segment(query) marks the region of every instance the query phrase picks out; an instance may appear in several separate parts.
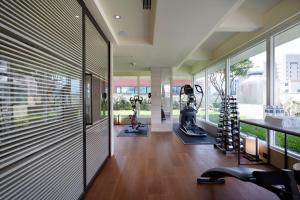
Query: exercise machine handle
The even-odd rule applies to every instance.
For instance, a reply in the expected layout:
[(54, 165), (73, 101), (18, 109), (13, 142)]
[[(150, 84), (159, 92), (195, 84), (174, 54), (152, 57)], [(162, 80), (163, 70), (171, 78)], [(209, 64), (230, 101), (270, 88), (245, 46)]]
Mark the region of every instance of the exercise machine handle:
[(139, 102), (141, 104), (143, 100), (143, 97), (138, 95), (136, 95), (135, 94), (134, 99), (135, 102)]
[(202, 95), (201, 96), (199, 103), (197, 104), (196, 111), (198, 112), (199, 109), (202, 103), (204, 94), (203, 91), (202, 87), (200, 85), (196, 84), (195, 83), (195, 88), (197, 91), (198, 92)]
[(197, 91), (198, 92), (202, 94), (203, 94), (203, 90), (201, 86), (196, 84), (195, 83), (195, 88)]
[(180, 89), (179, 96), (179, 103), (180, 101), (179, 106), (180, 108), (178, 109), (182, 110), (181, 105), (182, 98), (182, 94), (184, 94), (184, 87), (186, 86), (182, 86)]
[(135, 101), (134, 97), (130, 97), (129, 101), (130, 101), (132, 105)]

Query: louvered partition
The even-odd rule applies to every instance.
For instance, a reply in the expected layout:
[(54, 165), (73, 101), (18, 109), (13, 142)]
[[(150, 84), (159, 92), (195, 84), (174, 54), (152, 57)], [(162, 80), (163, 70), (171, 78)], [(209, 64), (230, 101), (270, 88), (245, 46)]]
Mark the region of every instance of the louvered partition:
[[(100, 113), (100, 106), (97, 107), (96, 105), (101, 103), (99, 99), (101, 95), (96, 95), (95, 92), (101, 90), (103, 93), (106, 87), (107, 89), (107, 85), (102, 85), (107, 82), (108, 78), (108, 45), (91, 21), (87, 16), (86, 18), (86, 72), (92, 74), (93, 78), (93, 82), (92, 86), (93, 90), (92, 98), (93, 112), (93, 125), (88, 126), (86, 136), (86, 153), (87, 183), (89, 183), (103, 163), (109, 154), (109, 131), (108, 127), (109, 125), (107, 116), (102, 116)], [(95, 109), (99, 107), (99, 110)]]
[(104, 161), (107, 158), (109, 145), (108, 144), (109, 139), (108, 136), (108, 120), (105, 120), (94, 125), (87, 130), (87, 182), (89, 183), (97, 172)]
[(78, 199), (83, 192), (83, 178), (82, 99), (82, 35), (81, 6), (74, 0), (0, 0), (0, 143), (1, 147), (0, 156), (0, 199)]

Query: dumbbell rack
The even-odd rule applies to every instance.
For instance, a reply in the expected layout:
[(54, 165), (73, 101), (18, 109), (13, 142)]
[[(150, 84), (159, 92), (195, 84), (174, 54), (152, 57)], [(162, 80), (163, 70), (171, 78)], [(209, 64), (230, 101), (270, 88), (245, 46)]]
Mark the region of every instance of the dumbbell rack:
[(220, 111), (218, 128), (217, 139), (217, 144), (215, 144), (215, 147), (219, 149), (225, 154), (229, 152), (232, 153), (236, 153), (238, 150), (239, 143), (242, 150), (243, 146), (242, 141), (239, 136), (240, 136), (239, 121), (239, 114), (238, 109), (237, 100), (235, 97), (231, 96), (224, 96), (222, 99)]
[(233, 147), (235, 151), (239, 151), (238, 150), (240, 144), (240, 150), (244, 151), (243, 150), (244, 148), (243, 141), (240, 137), (240, 129), (239, 120), (238, 103), (236, 97), (232, 96), (230, 97), (229, 98), (229, 102), (231, 117), (231, 128), (233, 144)]

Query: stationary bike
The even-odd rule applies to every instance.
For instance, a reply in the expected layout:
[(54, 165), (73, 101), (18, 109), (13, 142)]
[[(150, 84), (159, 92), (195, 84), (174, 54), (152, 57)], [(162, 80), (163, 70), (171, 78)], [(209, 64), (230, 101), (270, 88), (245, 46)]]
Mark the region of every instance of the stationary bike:
[(130, 97), (129, 101), (130, 101), (133, 113), (134, 114), (130, 115), (129, 116), (131, 123), (131, 125), (124, 131), (127, 133), (139, 133), (140, 130), (139, 129), (140, 127), (144, 127), (144, 125), (139, 122), (137, 118), (138, 118), (137, 105), (138, 102), (141, 105), (143, 101), (143, 97), (138, 95), (133, 96), (135, 97)]

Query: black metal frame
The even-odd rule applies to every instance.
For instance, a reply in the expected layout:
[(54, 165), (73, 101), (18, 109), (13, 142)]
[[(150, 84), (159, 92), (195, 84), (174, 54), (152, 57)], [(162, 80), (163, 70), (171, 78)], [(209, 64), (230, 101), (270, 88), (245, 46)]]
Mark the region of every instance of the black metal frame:
[[(298, 131), (297, 133), (287, 129), (287, 130), (282, 128), (274, 127), (263, 125), (261, 125), (257, 123), (244, 120), (240, 120), (243, 122), (241, 123), (244, 123), (260, 127), (267, 129), (267, 146), (268, 156), (267, 158), (268, 162), (266, 163), (270, 164), (271, 156), (270, 139), (270, 130), (276, 131), (280, 132), (284, 134), (284, 168), (287, 169), (288, 169), (288, 139), (287, 135), (294, 135), (299, 137)], [(239, 161), (238, 161), (239, 163), (241, 162)]]
[[(83, 114), (82, 112), (83, 118), (83, 190), (85, 194), (86, 189), (86, 185), (87, 181), (86, 176), (86, 117), (85, 112), (86, 114), (86, 110), (85, 103), (86, 105), (85, 98), (86, 98), (85, 91), (86, 80), (85, 79), (86, 63), (85, 59), (86, 55), (85, 49), (86, 51), (85, 45), (86, 41), (85, 34), (85, 7), (82, 7), (82, 49), (82, 95), (82, 102)], [(79, 3), (82, 1), (78, 0)]]
[[(111, 108), (111, 99), (110, 95), (111, 89), (111, 43), (103, 32), (90, 12), (83, 1), (84, 0), (77, 0), (77, 2), (81, 5), (82, 9), (82, 65), (82, 88), (83, 98), (82, 102), (83, 110), (83, 189), (84, 189), (83, 193), (80, 198), (80, 199), (84, 199), (86, 193), (103, 167), (106, 163), (111, 154)], [(106, 158), (102, 165), (99, 168), (89, 183), (87, 183), (86, 152), (86, 127), (87, 129), (86, 119), (85, 112), (86, 114), (85, 103), (85, 87), (86, 65), (86, 38), (85, 34), (86, 28), (86, 24), (85, 22), (86, 16), (90, 19), (92, 23), (97, 30), (101, 36), (105, 41), (107, 45), (108, 53), (108, 86), (108, 119), (109, 127), (108, 129), (109, 133), (108, 142), (109, 150), (109, 154)]]

